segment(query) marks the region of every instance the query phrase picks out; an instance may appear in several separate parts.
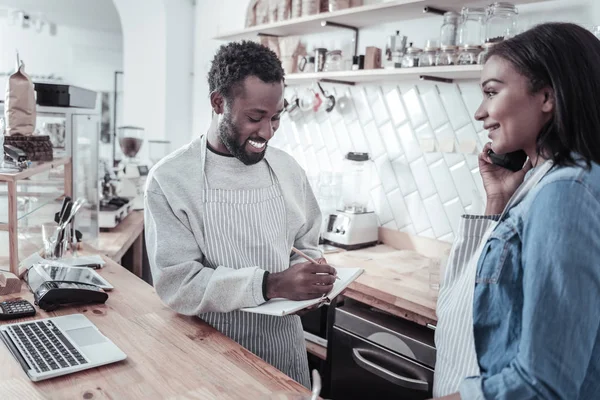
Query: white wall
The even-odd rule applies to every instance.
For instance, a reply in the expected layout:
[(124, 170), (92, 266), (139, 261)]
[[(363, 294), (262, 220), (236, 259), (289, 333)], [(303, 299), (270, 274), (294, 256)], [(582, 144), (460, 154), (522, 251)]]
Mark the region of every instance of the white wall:
[(193, 98), (192, 94), (194, 78), (193, 72), (194, 54), (194, 30), (195, 10), (190, 0), (165, 0), (166, 22), (166, 99), (166, 118), (165, 138), (171, 141), (171, 149), (176, 149), (187, 143), (187, 139), (192, 132)]
[[(367, 150), (375, 160), (376, 172), (370, 192), (370, 207), (377, 212), (381, 225), (419, 235), (449, 241), (453, 239), (460, 215), (466, 212), (482, 212), (484, 198), (483, 187), (477, 167), (477, 158), (475, 154), (424, 152), (419, 144), (419, 137), (430, 135), (439, 141), (444, 137), (454, 140), (456, 148), (472, 139), (480, 148), (487, 139), (481, 123), (474, 120), (473, 115), (482, 98), (477, 81), (454, 84), (438, 84), (416, 81), (400, 84), (388, 83), (352, 87), (327, 85), (326, 90), (334, 90), (337, 96), (345, 94), (351, 98), (354, 106), (351, 112), (343, 116), (336, 112), (307, 112), (292, 121), (286, 114), (272, 144), (293, 155), (306, 170), (315, 185), (323, 172), (335, 170), (344, 152)], [(206, 130), (211, 113), (206, 80), (210, 60), (220, 43), (210, 39), (219, 33), (242, 28), (248, 0), (221, 0), (218, 7), (206, 4), (198, 5), (196, 15), (196, 43), (194, 101), (194, 137)], [(539, 22), (560, 20), (588, 24), (600, 20), (600, 11), (593, 1), (559, 0), (519, 7), (521, 26), (527, 27)], [(363, 54), (367, 45), (383, 47), (387, 36), (399, 30), (421, 48), (427, 39), (438, 37), (441, 18), (437, 16), (413, 21), (403, 21), (360, 31), (359, 52)], [(308, 50), (320, 45), (329, 49), (342, 47), (344, 51), (351, 48), (349, 33), (315, 35), (305, 38)], [(304, 88), (286, 89), (286, 98)]]
[(165, 120), (166, 74), (166, 21), (164, 16), (165, 10), (162, 0), (114, 0), (122, 24), (124, 61), (123, 70), (123, 115), (122, 124), (144, 127), (147, 139), (164, 139)]
[[(26, 64), (26, 70), (29, 74), (61, 76), (66, 83), (98, 91), (113, 91), (113, 74), (115, 70), (121, 69), (123, 64), (122, 47), (122, 36), (117, 33), (103, 32), (65, 26), (58, 26), (57, 36), (50, 36), (47, 32), (37, 34), (31, 29), (25, 30), (9, 25), (3, 16), (0, 20), (0, 72), (14, 72), (15, 64), (15, 49), (19, 50), (20, 55)], [(6, 77), (0, 76), (0, 88), (4, 89), (6, 82)]]
[[(124, 64), (123, 71), (124, 109), (123, 124), (144, 127), (147, 140), (171, 140), (173, 149), (185, 143), (191, 129), (193, 29), (194, 17), (193, 7), (190, 0), (113, 0), (121, 18), (124, 42)], [(147, 157), (148, 146), (144, 146), (141, 151), (141, 158)]]

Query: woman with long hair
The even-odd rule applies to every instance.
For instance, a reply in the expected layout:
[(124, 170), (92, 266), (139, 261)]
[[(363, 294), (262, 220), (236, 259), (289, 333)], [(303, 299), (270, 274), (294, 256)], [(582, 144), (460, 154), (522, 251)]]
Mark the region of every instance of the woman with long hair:
[[(570, 23), (550, 23), (540, 25), (494, 46), (489, 53), (481, 77), (483, 100), (475, 116), (489, 132), (490, 141), (479, 156), (479, 165), (487, 196), (486, 216), (464, 216), (461, 222), (462, 232), (455, 242), (439, 296), (436, 344), (438, 351), (434, 395), (457, 399), (599, 399), (600, 393), (600, 41), (586, 29)], [(515, 172), (493, 163), (489, 151), (502, 155), (523, 151), (529, 157), (523, 168)]]

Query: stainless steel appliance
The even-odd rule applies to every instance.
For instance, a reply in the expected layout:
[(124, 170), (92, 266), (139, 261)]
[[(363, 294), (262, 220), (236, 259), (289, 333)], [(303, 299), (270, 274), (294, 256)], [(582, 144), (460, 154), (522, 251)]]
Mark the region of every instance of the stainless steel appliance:
[(334, 400), (373, 399), (382, 400), (391, 399), (395, 400), (408, 399), (413, 400), (428, 399), (432, 397), (433, 375), (435, 361), (434, 332), (429, 329), (376, 310), (357, 302), (347, 300), (343, 306), (336, 309), (332, 335), (329, 339), (331, 362), (331, 387), (330, 398)]
[(375, 213), (368, 210), (370, 187), (372, 183), (371, 178), (373, 171), (373, 163), (368, 153), (348, 152), (343, 161), (343, 191), (342, 208), (329, 215), (322, 236), (324, 243), (345, 249), (350, 250), (371, 246), (377, 244), (378, 238), (378, 219)]

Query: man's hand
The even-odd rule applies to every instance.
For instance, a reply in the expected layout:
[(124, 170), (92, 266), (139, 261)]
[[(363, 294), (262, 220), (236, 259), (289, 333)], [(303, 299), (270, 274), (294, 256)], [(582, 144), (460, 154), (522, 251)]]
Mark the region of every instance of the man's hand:
[(284, 298), (294, 300), (305, 300), (317, 298), (328, 293), (332, 290), (335, 280), (336, 270), (332, 267), (326, 264), (315, 264), (311, 262), (305, 262), (293, 266), (282, 272), (269, 274), (267, 278), (267, 299)]

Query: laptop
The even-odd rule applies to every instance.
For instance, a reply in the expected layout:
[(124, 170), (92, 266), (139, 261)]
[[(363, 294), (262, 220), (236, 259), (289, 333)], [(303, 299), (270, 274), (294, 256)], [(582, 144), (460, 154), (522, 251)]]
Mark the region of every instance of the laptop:
[(124, 360), (127, 356), (109, 339), (103, 335), (89, 319), (81, 314), (63, 316), (29, 321), (0, 326), (0, 337), (32, 381), (39, 381), (84, 370)]

